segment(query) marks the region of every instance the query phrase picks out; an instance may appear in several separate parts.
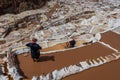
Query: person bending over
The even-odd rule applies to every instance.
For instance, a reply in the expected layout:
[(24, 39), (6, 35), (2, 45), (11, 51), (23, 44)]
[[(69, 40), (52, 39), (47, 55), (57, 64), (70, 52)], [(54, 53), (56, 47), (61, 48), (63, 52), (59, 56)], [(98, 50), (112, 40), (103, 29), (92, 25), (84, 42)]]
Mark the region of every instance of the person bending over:
[(70, 42), (69, 40), (70, 48), (76, 47), (75, 46), (76, 42), (73, 38)]

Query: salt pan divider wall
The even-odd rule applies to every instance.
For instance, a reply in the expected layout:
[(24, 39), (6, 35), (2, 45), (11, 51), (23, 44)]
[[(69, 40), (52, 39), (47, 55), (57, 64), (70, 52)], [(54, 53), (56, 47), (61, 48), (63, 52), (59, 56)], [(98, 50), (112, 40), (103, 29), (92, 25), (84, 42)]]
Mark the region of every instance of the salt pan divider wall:
[(9, 48), (7, 54), (7, 64), (8, 74), (12, 76), (11, 77), (15, 80), (20, 80), (20, 79), (24, 77), (20, 75), (19, 70), (18, 63), (16, 61), (16, 55), (12, 52), (12, 48)]

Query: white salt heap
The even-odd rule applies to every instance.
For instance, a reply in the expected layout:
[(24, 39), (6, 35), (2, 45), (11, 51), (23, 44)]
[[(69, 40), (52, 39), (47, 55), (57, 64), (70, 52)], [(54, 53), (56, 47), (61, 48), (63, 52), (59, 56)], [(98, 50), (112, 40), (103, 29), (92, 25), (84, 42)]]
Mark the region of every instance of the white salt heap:
[[(94, 3), (88, 3), (86, 2), (82, 5), (80, 5), (79, 0), (73, 0), (75, 1), (67, 0), (62, 0), (58, 2), (61, 2), (60, 8), (57, 9), (52, 15), (49, 21), (53, 23), (49, 23), (48, 21), (49, 26), (45, 26), (49, 29), (45, 30), (43, 30), (33, 33), (35, 34), (31, 36), (34, 37), (32, 36), (37, 37), (35, 38), (39, 39), (39, 42), (44, 48), (53, 46), (57, 44), (70, 41), (71, 38), (75, 36), (78, 39), (76, 40), (81, 40), (80, 38), (80, 37), (84, 36), (80, 34), (86, 34), (86, 35), (90, 33), (93, 34), (107, 32), (105, 31), (111, 30), (117, 27), (119, 27), (120, 20), (118, 16), (120, 12), (120, 9), (115, 8), (115, 10), (113, 4), (109, 4), (108, 2), (104, 3), (101, 5), (97, 4), (93, 2)], [(92, 41), (91, 39), (95, 37), (89, 37), (88, 40), (84, 37), (82, 40), (84, 40), (86, 42)], [(67, 17), (69, 20), (69, 22), (67, 24), (66, 21)], [(81, 13), (86, 11), (88, 11), (88, 13), (85, 13), (83, 14)], [(52, 45), (50, 44), (49, 46), (49, 42), (52, 42), (53, 41)], [(90, 11), (94, 11), (92, 15), (90, 12)], [(114, 17), (112, 15), (114, 14), (118, 14)], [(70, 17), (74, 15), (74, 17), (74, 19), (73, 19)], [(86, 16), (91, 16), (88, 18), (86, 18)], [(76, 17), (81, 16), (78, 18)], [(77, 15), (74, 14), (79, 14)], [(83, 16), (85, 17), (80, 17)], [(103, 2), (105, 2), (104, 0)], [(112, 8), (113, 10), (111, 10)], [(54, 0), (53, 1), (54, 3)]]
[[(53, 46), (58, 44), (63, 43), (70, 41), (73, 37), (75, 37), (77, 41), (89, 42), (92, 41), (94, 42), (99, 41), (92, 35), (96, 35), (98, 33), (102, 33), (116, 28), (120, 26), (119, 24), (120, 22), (120, 15), (119, 0), (111, 0), (107, 1), (105, 0), (97, 2), (89, 2), (91, 1), (86, 2), (85, 0), (61, 0), (50, 0), (52, 1), (48, 2), (46, 6), (40, 9), (23, 12), (19, 14), (16, 15), (8, 14), (1, 16), (0, 17), (0, 37), (4, 38), (5, 41), (6, 39), (6, 44), (0, 46), (0, 52), (5, 49), (7, 49), (4, 47), (8, 47), (10, 46), (15, 47), (25, 46), (23, 45), (27, 43), (22, 40), (24, 40), (23, 36), (30, 35), (30, 37), (25, 37), (31, 39), (32, 37), (36, 37), (38, 39), (38, 43), (44, 48), (52, 47)], [(23, 19), (22, 22), (17, 24), (22, 26), (20, 27), (25, 27), (28, 29), (18, 29), (16, 32), (15, 28), (16, 29), (14, 25), (18, 20)], [(9, 35), (5, 37), (6, 33), (7, 35), (7, 31), (11, 30), (12, 27), (13, 32), (9, 33)], [(14, 44), (8, 45), (8, 43), (14, 42), (14, 40), (16, 44)], [(16, 42), (16, 39), (21, 39), (21, 42), (20, 41)], [(42, 26), (44, 28), (41, 30), (38, 29)], [(25, 20), (28, 19), (24, 17), (29, 16), (28, 21)], [(57, 8), (54, 10), (55, 6)], [(52, 9), (53, 11), (51, 15), (51, 13)], [(116, 33), (118, 31), (117, 29)], [(19, 44), (22, 43), (21, 45)]]

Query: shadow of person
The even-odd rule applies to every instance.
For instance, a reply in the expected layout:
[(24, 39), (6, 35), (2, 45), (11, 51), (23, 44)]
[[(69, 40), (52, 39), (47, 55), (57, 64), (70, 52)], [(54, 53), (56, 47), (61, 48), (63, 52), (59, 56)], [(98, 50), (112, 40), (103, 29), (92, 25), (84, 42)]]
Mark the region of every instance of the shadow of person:
[(39, 62), (48, 61), (55, 61), (55, 60), (54, 56), (40, 56)]

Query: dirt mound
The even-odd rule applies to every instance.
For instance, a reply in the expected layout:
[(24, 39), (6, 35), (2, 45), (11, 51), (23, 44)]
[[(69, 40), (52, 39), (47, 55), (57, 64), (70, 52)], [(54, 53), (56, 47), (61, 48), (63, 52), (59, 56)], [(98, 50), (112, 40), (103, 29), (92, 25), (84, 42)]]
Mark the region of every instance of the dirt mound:
[(22, 12), (28, 10), (36, 9), (40, 8), (45, 5), (46, 1), (49, 1), (47, 0), (0, 0), (0, 11), (1, 9), (0, 15), (8, 13), (17, 13)]

